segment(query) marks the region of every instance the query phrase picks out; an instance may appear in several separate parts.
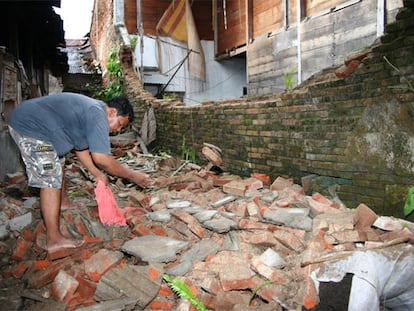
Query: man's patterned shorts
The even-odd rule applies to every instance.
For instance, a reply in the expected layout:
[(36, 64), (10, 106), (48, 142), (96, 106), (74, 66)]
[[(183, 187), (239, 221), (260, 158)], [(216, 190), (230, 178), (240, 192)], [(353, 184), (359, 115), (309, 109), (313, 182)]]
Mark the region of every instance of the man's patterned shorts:
[(61, 188), (62, 184), (62, 175), (65, 158), (59, 158), (52, 144), (47, 142), (23, 135), (14, 130), (13, 128), (9, 127), (10, 133), (20, 150), (21, 156), (25, 164), (28, 181), (28, 185), (32, 187), (43, 188)]

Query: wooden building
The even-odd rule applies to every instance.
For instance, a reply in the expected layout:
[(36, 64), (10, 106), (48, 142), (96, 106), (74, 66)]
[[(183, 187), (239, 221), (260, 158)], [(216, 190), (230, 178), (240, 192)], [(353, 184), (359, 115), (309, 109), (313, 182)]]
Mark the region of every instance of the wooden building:
[[(245, 91), (248, 95), (261, 95), (281, 92), (302, 82), (321, 70), (342, 64), (346, 58), (352, 54), (361, 52), (365, 48), (373, 44), (383, 33), (385, 25), (393, 21), (398, 8), (402, 7), (402, 0), (197, 0), (189, 0), (200, 40), (212, 42), (214, 61), (219, 62), (243, 59), (245, 63), (245, 72), (239, 74), (246, 76)], [(170, 4), (179, 0), (124, 0), (125, 24), (129, 34), (137, 34), (141, 31), (143, 36), (156, 36), (156, 26)]]

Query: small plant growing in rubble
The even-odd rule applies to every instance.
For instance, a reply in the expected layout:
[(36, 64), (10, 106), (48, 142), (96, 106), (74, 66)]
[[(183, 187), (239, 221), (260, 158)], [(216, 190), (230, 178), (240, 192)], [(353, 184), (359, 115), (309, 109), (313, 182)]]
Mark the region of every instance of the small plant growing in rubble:
[(182, 159), (186, 161), (191, 161), (192, 163), (196, 163), (196, 155), (194, 150), (193, 149), (189, 149), (186, 144), (186, 138), (183, 134), (182, 145)]
[(178, 278), (172, 279), (169, 275), (165, 274), (163, 278), (168, 284), (171, 288), (179, 297), (183, 299), (187, 299), (191, 304), (193, 306), (199, 311), (206, 311), (206, 307), (204, 306), (202, 302), (197, 299), (186, 284)]
[(250, 302), (248, 303), (252, 303), (251, 302), (256, 295), (259, 290), (268, 285), (274, 284), (274, 281), (266, 280), (268, 281), (265, 281), (261, 283), (254, 289), (250, 298)]

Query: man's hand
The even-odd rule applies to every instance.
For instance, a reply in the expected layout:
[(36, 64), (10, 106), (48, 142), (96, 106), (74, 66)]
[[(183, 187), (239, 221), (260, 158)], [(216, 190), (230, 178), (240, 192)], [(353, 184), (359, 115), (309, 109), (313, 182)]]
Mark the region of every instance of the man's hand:
[(107, 176), (106, 175), (106, 174), (101, 171), (98, 172), (100, 173), (98, 173), (94, 176), (96, 183), (100, 180), (103, 181), (106, 186), (110, 185), (109, 184), (109, 181)]
[(138, 171), (134, 171), (130, 180), (142, 188), (145, 188), (153, 185), (154, 184), (154, 180), (148, 175), (144, 173)]

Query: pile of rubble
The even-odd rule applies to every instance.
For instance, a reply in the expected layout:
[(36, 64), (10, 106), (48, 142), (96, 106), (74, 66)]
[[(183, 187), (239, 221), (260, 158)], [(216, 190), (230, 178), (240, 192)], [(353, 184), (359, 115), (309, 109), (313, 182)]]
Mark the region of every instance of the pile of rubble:
[[(166, 156), (142, 155), (136, 145), (117, 146), (113, 152), (124, 164), (146, 172), (158, 180), (157, 188), (142, 190), (125, 180), (112, 178), (111, 188), (119, 208), (123, 211), (127, 225), (104, 225), (100, 222), (98, 207), (94, 195), (95, 183), (74, 156), (67, 158), (66, 173), (69, 196), (83, 207), (61, 211), (62, 232), (86, 241), (80, 249), (65, 249), (49, 254), (45, 249), (45, 229), (40, 213), (38, 196), (25, 185), (24, 175), (14, 174), (0, 190), (0, 280), (1, 284), (0, 303), (8, 310), (38, 310), (48, 308), (55, 310), (197, 310), (187, 299), (180, 299), (163, 276), (182, 280), (200, 303), (208, 310), (312, 310), (321, 303), (318, 291), (319, 283), (325, 281), (340, 281), (346, 273), (359, 273), (350, 260), (357, 254), (379, 254), (392, 259), (393, 266), (406, 254), (412, 255), (414, 224), (400, 219), (376, 215), (368, 206), (361, 204), (355, 209), (346, 208), (338, 198), (328, 198), (318, 193), (306, 195), (306, 189), (286, 178), (279, 177), (272, 181), (267, 175), (258, 173), (246, 178), (220, 172), (216, 168), (221, 165), (220, 149), (205, 143), (202, 153), (209, 162), (203, 167)], [(328, 267), (335, 267), (335, 277), (327, 276)], [(346, 262), (346, 267), (337, 265)]]

